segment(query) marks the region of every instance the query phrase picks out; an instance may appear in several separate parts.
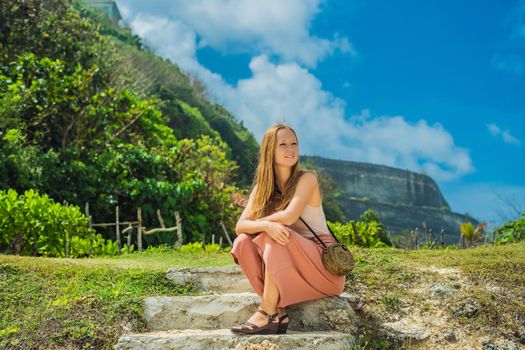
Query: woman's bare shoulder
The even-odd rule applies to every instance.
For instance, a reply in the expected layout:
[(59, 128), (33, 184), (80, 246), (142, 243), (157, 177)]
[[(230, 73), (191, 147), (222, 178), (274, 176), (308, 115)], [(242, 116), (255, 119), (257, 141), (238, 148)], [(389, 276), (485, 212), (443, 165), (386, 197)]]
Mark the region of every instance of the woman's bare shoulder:
[(301, 174), (299, 181), (305, 183), (305, 185), (313, 190), (308, 204), (313, 206), (317, 206), (321, 205), (322, 201), (322, 196), (318, 179), (318, 174), (314, 171), (308, 171), (308, 170)]
[(317, 174), (315, 171), (309, 170), (301, 170), (299, 176), (299, 180), (308, 181), (315, 181), (317, 184), (318, 178)]

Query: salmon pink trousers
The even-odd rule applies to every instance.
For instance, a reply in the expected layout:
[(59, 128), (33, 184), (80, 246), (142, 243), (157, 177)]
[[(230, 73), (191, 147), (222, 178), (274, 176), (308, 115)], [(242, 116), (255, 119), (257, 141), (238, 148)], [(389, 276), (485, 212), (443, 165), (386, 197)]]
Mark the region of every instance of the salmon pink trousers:
[[(283, 307), (305, 301), (318, 299), (330, 296), (338, 295), (343, 291), (346, 277), (334, 275), (325, 268), (322, 262), (321, 255), (323, 247), (314, 237), (308, 238), (289, 228), (291, 234), (289, 242), (285, 245), (281, 245), (264, 232), (253, 234), (240, 233), (234, 242), (231, 253), (236, 264), (240, 265), (249, 282), (257, 294), (262, 298), (264, 287), (264, 281), (265, 267), (278, 289), (280, 297), (277, 306)], [(331, 235), (321, 235), (320, 237), (327, 246), (335, 242)]]

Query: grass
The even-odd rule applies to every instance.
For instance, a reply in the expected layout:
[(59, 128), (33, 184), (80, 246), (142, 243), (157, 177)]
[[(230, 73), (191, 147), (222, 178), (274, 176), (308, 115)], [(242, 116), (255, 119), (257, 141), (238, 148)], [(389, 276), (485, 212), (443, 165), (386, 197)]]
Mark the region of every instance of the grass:
[(227, 253), (188, 253), (171, 251), (154, 254), (145, 253), (125, 255), (113, 258), (75, 259), (64, 259), (0, 255), (0, 348), (17, 349), (112, 349), (124, 328), (141, 331), (146, 329), (142, 316), (142, 300), (146, 297), (160, 295), (189, 295), (198, 293), (191, 285), (176, 288), (164, 276), (167, 268), (176, 267), (223, 265), (231, 263), (231, 256)]
[[(0, 255), (0, 349), (111, 349), (124, 329), (140, 332), (146, 330), (142, 314), (142, 301), (145, 297), (160, 295), (190, 295), (199, 293), (190, 285), (175, 288), (164, 276), (166, 269), (173, 267), (232, 265), (230, 253), (194, 253), (169, 250), (153, 252), (134, 253), (113, 258), (67, 259), (24, 257)], [(484, 246), (463, 250), (434, 250), (370, 249), (352, 248), (356, 258), (356, 267), (347, 280), (346, 291), (356, 294), (364, 301), (364, 308), (358, 313), (361, 323), (359, 330), (360, 337), (356, 349), (383, 349), (412, 348), (411, 344), (401, 344), (382, 337), (378, 331), (382, 322), (394, 321), (405, 314), (408, 306), (431, 312), (436, 311), (426, 296), (413, 292), (422, 285), (444, 280), (440, 274), (421, 270), (426, 267), (458, 269), (469, 282), (469, 288), (460, 290), (458, 294), (447, 300), (451, 327), (458, 327), (474, 334), (495, 334), (516, 339), (525, 320), (525, 242), (501, 246)], [(481, 306), (476, 314), (468, 316), (453, 313), (458, 306), (473, 300)], [(486, 285), (503, 287), (496, 291), (487, 290)]]
[[(352, 248), (357, 264), (347, 281), (346, 291), (359, 295), (363, 299), (365, 307), (359, 314), (361, 325), (359, 331), (361, 335), (356, 349), (401, 349), (416, 348), (413, 344), (399, 343), (380, 336), (381, 323), (395, 321), (405, 316), (409, 307), (415, 307), (424, 312), (433, 313), (437, 311), (436, 306), (429, 302), (429, 295), (415, 291), (423, 286), (427, 287), (437, 282), (446, 283), (451, 282), (438, 272), (431, 272), (437, 269), (449, 269), (453, 275), (455, 270), (468, 283), (451, 297), (442, 300), (439, 308), (447, 311), (448, 326), (460, 328), (474, 337), (488, 335), (509, 339), (525, 345), (525, 242), (498, 246), (489, 245), (460, 250), (451, 249), (439, 250), (368, 249)], [(478, 311), (473, 315), (466, 315), (458, 312), (464, 304), (479, 304)]]
[[(114, 257), (87, 259), (62, 259), (37, 257), (39, 258), (4, 255), (0, 255), (0, 263), (15, 263), (20, 267), (30, 269), (37, 269), (52, 266), (64, 270), (91, 269), (95, 268), (119, 270), (148, 271), (152, 271), (165, 272), (166, 268), (177, 267), (208, 266), (213, 266), (228, 265), (232, 263), (232, 259), (229, 253), (208, 253), (206, 254), (187, 252), (163, 251), (159, 253), (149, 253), (146, 251), (139, 254), (138, 253), (124, 254), (120, 256)], [(38, 264), (34, 263), (37, 258)]]

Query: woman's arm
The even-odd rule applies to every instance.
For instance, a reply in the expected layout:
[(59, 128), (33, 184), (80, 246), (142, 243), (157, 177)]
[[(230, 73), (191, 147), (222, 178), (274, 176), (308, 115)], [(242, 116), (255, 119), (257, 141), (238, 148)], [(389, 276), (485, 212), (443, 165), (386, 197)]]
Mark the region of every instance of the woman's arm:
[(242, 213), (236, 224), (235, 231), (238, 236), (241, 233), (245, 233), (252, 234), (261, 232), (266, 230), (268, 226), (268, 221), (264, 220), (256, 220), (258, 221), (248, 219), (248, 214), (251, 210), (254, 204), (255, 196), (257, 185), (255, 185), (249, 197), (247, 204)]
[(314, 173), (308, 172), (301, 176), (297, 185), (294, 195), (286, 209), (274, 213), (268, 216), (258, 219), (262, 222), (268, 222), (266, 221), (277, 222), (286, 225), (291, 225), (298, 220), (306, 205), (310, 200), (315, 190), (318, 186), (317, 177)]
[(273, 222), (268, 220), (251, 220), (247, 218), (250, 211), (254, 203), (256, 188), (257, 184), (252, 191), (248, 200), (248, 202), (239, 219), (236, 224), (235, 231), (237, 235), (242, 233), (251, 234), (266, 232), (269, 236), (282, 245), (286, 245), (289, 241), (289, 232), (286, 226), (277, 222)]

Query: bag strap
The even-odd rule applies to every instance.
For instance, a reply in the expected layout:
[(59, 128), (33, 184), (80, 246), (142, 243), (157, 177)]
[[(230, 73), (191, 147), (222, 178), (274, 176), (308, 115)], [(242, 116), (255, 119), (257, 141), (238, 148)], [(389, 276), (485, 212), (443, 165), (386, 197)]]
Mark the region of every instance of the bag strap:
[[(324, 248), (328, 248), (327, 247), (325, 244), (314, 231), (302, 218), (303, 217), (299, 217), (299, 218), (305, 225), (314, 235), (321, 243), (324, 247)], [(339, 243), (339, 241), (335, 235), (332, 231), (327, 222), (326, 224), (330, 232), (334, 238), (337, 243)]]

